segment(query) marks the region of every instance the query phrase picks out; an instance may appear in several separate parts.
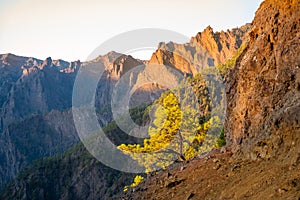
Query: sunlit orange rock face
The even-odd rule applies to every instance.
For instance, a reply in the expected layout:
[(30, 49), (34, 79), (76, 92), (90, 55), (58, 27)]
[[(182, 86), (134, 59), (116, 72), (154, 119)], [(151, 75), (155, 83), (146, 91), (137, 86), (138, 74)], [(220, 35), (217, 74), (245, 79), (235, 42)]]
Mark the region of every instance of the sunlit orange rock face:
[(240, 46), (248, 40), (248, 36), (247, 32), (251, 29), (251, 24), (247, 24), (247, 25), (237, 28), (230, 30), (218, 32), (213, 32), (213, 30), (209, 25), (203, 32), (199, 32), (195, 37), (192, 37), (189, 43), (181, 44), (177, 44), (172, 42), (166, 43), (161, 43), (156, 51), (152, 56), (149, 63), (156, 64), (162, 64), (167, 65), (173, 67), (186, 74), (192, 74), (194, 75), (200, 72), (203, 68), (211, 66), (216, 66), (223, 63), (228, 59), (232, 57)]
[(263, 2), (255, 17), (250, 35), (250, 41), (248, 46), (242, 54), (230, 76), (227, 86), (227, 96), (228, 106), (226, 126), (226, 135), (230, 143), (242, 145), (244, 152), (248, 156), (255, 159), (259, 157), (268, 158), (274, 155), (282, 147), (287, 150), (292, 148), (296, 141), (299, 145), (300, 125), (300, 29), (300, 4), (299, 0), (285, 0), (275, 1), (268, 0)]
[[(300, 195), (300, 54), (300, 0), (266, 0), (261, 5), (257, 12), (248, 35), (249, 39), (244, 50), (237, 60), (236, 64), (227, 77), (226, 83), (227, 111), (225, 123), (225, 134), (227, 141), (227, 146), (223, 149), (212, 150), (206, 158), (200, 156), (186, 163), (180, 163), (149, 178), (132, 192), (128, 192), (125, 196), (129, 199), (299, 199)], [(226, 48), (219, 54), (213, 49), (219, 49), (220, 45), (213, 42), (213, 38), (202, 34), (196, 35), (202, 38), (197, 40), (212, 40), (206, 44), (202, 43), (210, 54), (214, 56), (214, 61), (222, 62), (228, 52)], [(209, 28), (203, 32), (212, 32)]]

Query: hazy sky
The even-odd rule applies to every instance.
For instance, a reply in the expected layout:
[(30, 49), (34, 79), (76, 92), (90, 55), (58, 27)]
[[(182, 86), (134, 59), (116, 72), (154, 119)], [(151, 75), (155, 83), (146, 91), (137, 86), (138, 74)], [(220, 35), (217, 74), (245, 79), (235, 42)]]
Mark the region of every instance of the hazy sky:
[(224, 30), (240, 26), (247, 22), (251, 22), (258, 7), (262, 0), (149, 0), (0, 0), (0, 53), (13, 53), (18, 55), (35, 57), (40, 59), (44, 59), (50, 56), (55, 59), (61, 58), (70, 61), (79, 59), (84, 61), (92, 51), (103, 42), (115, 35), (128, 31), (141, 28), (163, 28), (178, 32), (190, 37), (195, 35), (209, 25), (215, 30)]

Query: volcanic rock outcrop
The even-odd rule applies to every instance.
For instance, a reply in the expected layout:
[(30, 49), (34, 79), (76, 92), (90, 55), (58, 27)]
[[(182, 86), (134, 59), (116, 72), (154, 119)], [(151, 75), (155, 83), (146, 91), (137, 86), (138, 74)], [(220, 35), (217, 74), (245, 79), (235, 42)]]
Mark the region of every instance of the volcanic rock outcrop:
[(242, 44), (248, 42), (248, 32), (251, 28), (250, 24), (243, 25), (244, 26), (230, 30), (218, 32), (213, 32), (213, 30), (209, 25), (203, 32), (199, 32), (195, 37), (192, 37), (189, 43), (181, 44), (177, 44), (173, 42), (165, 43), (160, 43), (158, 48), (149, 61), (149, 63), (154, 63), (161, 64), (173, 67), (177, 69), (185, 74), (189, 75), (193, 75), (197, 74), (204, 68), (211, 66), (216, 66), (223, 63), (234, 55), (236, 51), (240, 48)]

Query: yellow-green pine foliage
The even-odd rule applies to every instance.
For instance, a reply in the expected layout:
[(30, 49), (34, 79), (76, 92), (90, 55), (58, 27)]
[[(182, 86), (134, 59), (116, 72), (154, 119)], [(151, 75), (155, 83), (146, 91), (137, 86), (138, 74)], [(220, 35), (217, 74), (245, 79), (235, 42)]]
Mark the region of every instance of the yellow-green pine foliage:
[(139, 185), (144, 179), (145, 178), (139, 175), (137, 175), (134, 179), (133, 183), (131, 185), (127, 186), (124, 187), (124, 192), (128, 190), (130, 188), (137, 187), (135, 186)]
[(205, 69), (199, 74), (194, 77), (189, 77), (180, 84), (178, 88), (166, 92), (153, 104), (152, 109), (155, 108), (151, 118), (154, 119), (151, 124), (148, 131), (149, 138), (145, 139), (142, 145), (138, 144), (121, 144), (118, 148), (129, 155), (141, 165), (146, 168), (146, 173), (158, 169), (166, 167), (176, 159), (181, 159), (185, 160), (193, 157), (201, 152), (209, 151), (214, 147), (219, 147), (226, 144), (222, 121), (219, 116), (223, 116), (222, 113), (225, 109), (225, 100), (224, 81), (229, 70), (233, 68), (237, 59), (247, 46), (243, 44), (238, 50), (235, 55), (224, 64), (218, 66)]
[(161, 168), (165, 168), (175, 160), (178, 159), (190, 159), (200, 152), (199, 146), (201, 146), (206, 138), (206, 133), (211, 123), (209, 120), (211, 106), (211, 102), (208, 91), (204, 82), (200, 75), (195, 78), (191, 78), (183, 82), (179, 87), (174, 90), (163, 93), (160, 99), (157, 100), (154, 104), (155, 111), (153, 115), (154, 119), (148, 131), (150, 137), (144, 140), (143, 145), (135, 144), (123, 144), (118, 147), (121, 150), (126, 154), (130, 155), (133, 159), (137, 160), (139, 164), (145, 167), (147, 172), (149, 172)]

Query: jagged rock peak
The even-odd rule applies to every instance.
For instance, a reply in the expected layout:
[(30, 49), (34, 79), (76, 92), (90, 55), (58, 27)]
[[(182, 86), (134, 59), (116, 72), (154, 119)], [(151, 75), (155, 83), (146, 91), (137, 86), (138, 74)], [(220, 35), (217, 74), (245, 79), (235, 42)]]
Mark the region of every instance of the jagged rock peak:
[(119, 57), (120, 56), (125, 55), (114, 51), (111, 51), (109, 52), (104, 56), (111, 58)]
[(105, 62), (110, 63), (117, 59), (119, 57), (124, 56), (126, 55), (113, 51), (112, 51), (108, 52), (108, 53), (104, 55), (100, 55), (94, 59), (90, 61), (92, 62), (107, 61)]
[(5, 54), (0, 55), (0, 60), (3, 65), (10, 66), (19, 66), (19, 67), (23, 65), (26, 61), (29, 58), (25, 57), (19, 56), (9, 53)]
[(53, 60), (52, 62), (55, 66), (60, 67), (64, 67), (69, 65), (69, 63), (63, 60), (59, 59), (57, 60)]
[(50, 57), (46, 58), (46, 59), (43, 63), (42, 65), (45, 65), (50, 66), (52, 63), (52, 59), (53, 58)]
[[(109, 66), (108, 69), (118, 78), (120, 78), (122, 74), (123, 74), (129, 70), (135, 67), (143, 64), (142, 61), (137, 60), (132, 57), (133, 56), (120, 54), (120, 56), (116, 57)], [(118, 55), (116, 54), (112, 55), (114, 56)]]
[[(203, 33), (207, 33), (211, 34), (215, 33), (213, 32), (213, 28), (209, 25), (208, 27), (204, 29)], [(201, 33), (200, 32), (200, 34), (201, 34)]]
[(18, 56), (14, 54), (10, 53), (6, 53), (8, 54), (4, 54), (0, 55), (0, 60), (12, 61), (22, 59), (27, 59), (27, 57)]
[(173, 42), (164, 43), (164, 42), (159, 43), (158, 48), (155, 53), (153, 53), (149, 63), (154, 64), (161, 64), (170, 66), (178, 70), (187, 75), (192, 74), (197, 74), (204, 68), (221, 64), (233, 56), (243, 43), (246, 43), (248, 38), (247, 34), (250, 29), (251, 25), (247, 24), (240, 28), (219, 32), (214, 33), (212, 27), (208, 26), (202, 33), (198, 33), (195, 37), (192, 37), (189, 43), (181, 44), (177, 44)]
[(216, 65), (224, 63), (227, 59), (231, 57), (236, 50), (240, 47), (242, 43), (246, 43), (248, 40), (248, 34), (247, 34), (251, 29), (251, 24), (246, 24), (246, 25), (230, 30), (218, 32), (214, 32), (212, 27), (208, 26), (203, 32), (199, 32), (196, 36), (191, 38), (191, 43), (195, 42), (204, 47), (213, 58), (214, 60), (214, 64)]

